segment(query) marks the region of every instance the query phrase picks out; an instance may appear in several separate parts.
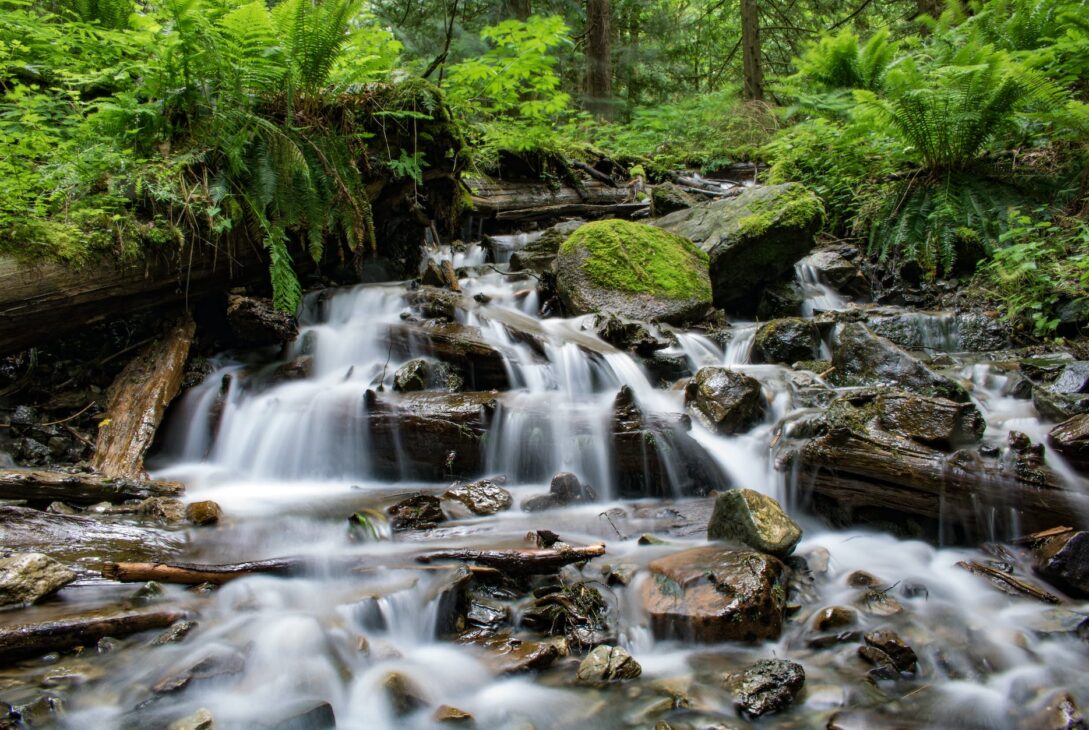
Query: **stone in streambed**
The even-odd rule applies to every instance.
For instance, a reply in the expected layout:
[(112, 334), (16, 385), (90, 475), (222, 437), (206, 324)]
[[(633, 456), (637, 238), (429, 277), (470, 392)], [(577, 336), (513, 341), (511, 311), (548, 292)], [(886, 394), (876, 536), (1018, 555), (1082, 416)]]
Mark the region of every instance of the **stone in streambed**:
[(561, 222), (545, 230), (538, 239), (529, 243), (511, 256), (510, 267), (512, 271), (523, 270), (529, 270), (540, 274), (551, 272), (553, 262), (556, 258), (561, 246), (569, 236), (587, 222), (582, 220), (573, 220)]
[(191, 523), (198, 526), (206, 526), (218, 523), (222, 516), (222, 510), (216, 502), (209, 500), (205, 500), (191, 503), (186, 508), (185, 514), (187, 520)]
[(791, 554), (802, 537), (802, 530), (782, 509), (778, 502), (772, 498), (750, 489), (736, 489), (719, 494), (716, 498), (714, 507), (708, 526), (707, 535), (709, 540), (724, 540), (740, 542), (762, 552), (782, 558)]
[(1034, 569), (1036, 573), (1071, 596), (1080, 597), (1089, 597), (1089, 532), (1077, 531), (1062, 534), (1049, 538), (1036, 547), (1034, 551)]
[(75, 580), (77, 575), (57, 561), (41, 553), (16, 553), (0, 559), (0, 607), (32, 604), (53, 593)]
[(754, 353), (765, 362), (791, 364), (796, 362), (816, 360), (820, 354), (820, 333), (814, 321), (798, 318), (784, 318), (768, 322), (760, 327), (754, 338)]
[(775, 557), (747, 550), (708, 546), (682, 551), (651, 562), (648, 567), (650, 575), (643, 584), (642, 597), (652, 630), (659, 639), (685, 639), (708, 643), (727, 641), (759, 641), (778, 638), (782, 629), (785, 604), (784, 565)]
[(421, 358), (411, 360), (394, 373), (394, 391), (409, 392), (428, 390), (439, 390), (455, 392), (461, 390), (464, 385), (464, 381), (454, 370), (450, 365), (440, 362), (434, 362)]
[(522, 503), (522, 511), (535, 512), (573, 504), (594, 501), (597, 497), (591, 485), (582, 483), (575, 473), (561, 472), (555, 475), (550, 484), (549, 494), (533, 496)]
[(734, 694), (734, 705), (743, 716), (753, 719), (784, 710), (791, 705), (804, 686), (805, 680), (805, 671), (801, 665), (792, 661), (777, 659), (760, 660), (741, 673), (727, 676), (725, 684)]
[(868, 632), (864, 637), (866, 645), (882, 652), (889, 657), (898, 671), (907, 673), (916, 671), (917, 665), (917, 656), (912, 648), (896, 633), (888, 630)]
[(1072, 466), (1084, 472), (1089, 472), (1089, 414), (1080, 414), (1066, 420), (1054, 427), (1048, 435), (1048, 443), (1057, 452), (1070, 462)]
[(471, 714), (458, 708), (448, 705), (441, 705), (436, 711), (432, 717), (435, 722), (442, 723), (471, 723), (475, 720)]
[(410, 680), (402, 674), (397, 672), (391, 672), (382, 680), (382, 687), (395, 716), (403, 717), (412, 713), (428, 704), (417, 686)]
[(577, 671), (577, 679), (581, 682), (593, 683), (602, 682), (620, 681), (637, 678), (641, 675), (642, 669), (638, 662), (623, 648), (603, 645), (597, 647), (582, 660)]
[(1051, 697), (1045, 706), (1039, 711), (1023, 720), (1019, 726), (1019, 730), (1089, 730), (1089, 726), (1084, 715), (1079, 709), (1074, 699), (1069, 693), (1064, 692)]
[(812, 626), (815, 631), (823, 632), (843, 628), (855, 624), (858, 619), (858, 613), (852, 608), (841, 606), (831, 606), (823, 609), (816, 614), (812, 621)]
[(443, 495), (444, 499), (456, 501), (462, 504), (475, 514), (480, 515), (492, 515), (504, 510), (509, 509), (513, 501), (511, 493), (488, 479), (482, 479), (475, 482), (454, 486)]
[(302, 700), (293, 703), (278, 713), (284, 718), (274, 723), (262, 725), (262, 729), (275, 730), (325, 730), (337, 727), (334, 711), (330, 703), (323, 700)]
[(390, 518), (390, 524), (393, 530), (432, 529), (439, 523), (445, 521), (446, 517), (442, 510), (439, 498), (423, 494), (410, 497), (395, 504), (386, 510)]
[(227, 322), (235, 343), (243, 347), (260, 347), (281, 344), (291, 341), (298, 335), (298, 322), (291, 313), (284, 312), (276, 308), (271, 299), (234, 295), (229, 295), (226, 312)]
[(191, 715), (176, 721), (170, 724), (168, 730), (215, 730), (216, 727), (213, 716), (209, 710), (202, 708)]
[(142, 501), (136, 509), (136, 513), (165, 525), (172, 525), (182, 522), (185, 517), (185, 504), (179, 499), (164, 497), (151, 497)]
[(766, 404), (759, 382), (748, 376), (722, 367), (704, 367), (699, 370), (685, 388), (685, 404), (689, 411), (699, 418), (710, 428), (718, 433), (728, 435), (746, 431), (763, 420)]

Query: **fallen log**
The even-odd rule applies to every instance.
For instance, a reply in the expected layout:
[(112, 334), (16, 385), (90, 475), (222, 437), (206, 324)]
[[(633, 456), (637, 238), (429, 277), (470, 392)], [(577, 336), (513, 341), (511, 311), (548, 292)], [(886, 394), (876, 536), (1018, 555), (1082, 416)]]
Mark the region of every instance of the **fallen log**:
[(1005, 572), (991, 566), (975, 561), (960, 561), (955, 565), (971, 573), (985, 577), (997, 588), (1005, 593), (1013, 595), (1024, 595), (1046, 603), (1053, 604), (1061, 603), (1061, 598), (1045, 590)]
[(41, 623), (0, 626), (0, 663), (8, 663), (45, 654), (54, 651), (71, 649), (82, 646), (91, 646), (106, 636), (118, 638), (154, 629), (166, 628), (187, 615), (180, 611), (144, 611), (108, 615), (80, 616)]
[(71, 505), (91, 505), (103, 502), (119, 503), (129, 500), (142, 500), (151, 497), (179, 497), (186, 491), (181, 483), (173, 481), (113, 478), (93, 473), (74, 473), (40, 470), (0, 469), (0, 499), (26, 500), (30, 502), (44, 502), (61, 501)]
[(428, 563), (445, 560), (471, 562), (515, 575), (539, 575), (552, 573), (567, 565), (585, 561), (605, 555), (605, 545), (600, 544), (584, 547), (567, 547), (556, 549), (545, 549), (531, 548), (496, 550), (459, 550), (455, 549), (434, 551), (417, 556), (416, 561), (423, 563)]
[(163, 559), (181, 548), (185, 543), (185, 534), (131, 525), (86, 516), (54, 514), (30, 508), (7, 506), (0, 508), (0, 545), (8, 549), (45, 553), (56, 559), (71, 565), (100, 560), (134, 560)]
[(500, 212), (534, 208), (544, 208), (577, 204), (602, 205), (612, 205), (628, 201), (630, 192), (624, 187), (613, 187), (593, 179), (584, 181), (581, 192), (573, 187), (565, 186), (554, 186), (544, 182), (472, 179), (468, 181), (472, 194), (473, 206), (477, 214), (495, 218)]
[(190, 316), (186, 315), (161, 338), (150, 345), (124, 368), (109, 388), (106, 415), (100, 424), (92, 465), (106, 477), (135, 478), (145, 475), (144, 457), (153, 440), (166, 409), (180, 389), (189, 352), (195, 333), (195, 324)]
[(576, 203), (548, 206), (538, 206), (500, 211), (495, 214), (496, 221), (513, 222), (527, 222), (536, 220), (575, 216), (587, 218), (603, 218), (607, 217), (630, 218), (650, 209), (650, 202), (622, 202), (611, 204), (596, 204)]
[(156, 581), (162, 583), (193, 585), (207, 583), (221, 585), (235, 579), (249, 575), (260, 574), (286, 575), (299, 572), (308, 564), (300, 558), (283, 558), (270, 560), (218, 565), (175, 563), (107, 562), (101, 567), (101, 574), (105, 578), (121, 582), (135, 582)]

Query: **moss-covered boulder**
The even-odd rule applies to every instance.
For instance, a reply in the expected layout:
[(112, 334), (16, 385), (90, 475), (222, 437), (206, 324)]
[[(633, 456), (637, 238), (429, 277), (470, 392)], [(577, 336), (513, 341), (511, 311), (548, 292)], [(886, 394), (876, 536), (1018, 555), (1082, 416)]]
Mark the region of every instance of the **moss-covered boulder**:
[(765, 362), (790, 364), (795, 362), (816, 360), (820, 354), (820, 334), (815, 322), (800, 318), (785, 318), (771, 321), (761, 326), (754, 339), (755, 354)]
[(790, 271), (795, 263), (813, 248), (815, 234), (823, 220), (824, 210), (820, 199), (799, 183), (748, 188), (737, 196), (699, 205), (667, 215), (655, 223), (663, 229), (689, 238), (708, 254), (715, 305), (730, 310), (749, 313), (755, 308), (761, 290)]
[(574, 315), (602, 311), (633, 319), (681, 324), (703, 318), (711, 306), (711, 292), (707, 254), (683, 237), (643, 224), (619, 220), (607, 220), (586, 224), (570, 235), (561, 247), (555, 262), (558, 292), (567, 310)]
[(652, 187), (651, 198), (652, 215), (657, 216), (663, 216), (676, 211), (689, 208), (697, 203), (692, 196), (680, 186), (670, 182), (665, 182)]

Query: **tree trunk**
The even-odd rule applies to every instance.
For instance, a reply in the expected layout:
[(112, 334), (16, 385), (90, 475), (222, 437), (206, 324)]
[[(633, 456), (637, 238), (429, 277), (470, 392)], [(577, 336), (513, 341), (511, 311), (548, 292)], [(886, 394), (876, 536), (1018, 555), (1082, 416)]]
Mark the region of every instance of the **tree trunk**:
[(502, 19), (516, 19), (522, 21), (528, 20), (532, 12), (531, 0), (503, 0), (502, 15)]
[(743, 97), (748, 100), (763, 100), (764, 96), (760, 33), (759, 12), (756, 0), (741, 0), (742, 47), (743, 57)]
[(71, 505), (93, 505), (102, 502), (120, 503), (129, 500), (142, 500), (151, 497), (181, 497), (184, 493), (184, 486), (179, 482), (155, 480), (118, 479), (90, 473), (69, 473), (57, 471), (9, 469), (1, 469), (0, 474), (0, 499), (25, 500), (32, 502), (44, 502), (61, 501)]
[(588, 106), (593, 113), (602, 117), (609, 117), (611, 113), (612, 84), (611, 49), (611, 11), (610, 0), (586, 0), (587, 24), (586, 28), (587, 44), (586, 52), (588, 67), (587, 84)]

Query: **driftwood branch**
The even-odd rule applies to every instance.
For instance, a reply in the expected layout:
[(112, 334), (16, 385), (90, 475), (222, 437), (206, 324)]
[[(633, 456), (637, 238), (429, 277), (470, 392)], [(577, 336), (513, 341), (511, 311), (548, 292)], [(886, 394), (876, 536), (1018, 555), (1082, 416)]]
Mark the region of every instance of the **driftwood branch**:
[(307, 564), (300, 558), (283, 558), (278, 559), (232, 564), (212, 565), (177, 563), (138, 563), (128, 562), (104, 564), (100, 572), (106, 578), (123, 582), (133, 582), (156, 581), (162, 583), (193, 585), (208, 583), (219, 585), (247, 575), (258, 574), (268, 574), (283, 575), (300, 571)]
[(141, 500), (151, 497), (178, 497), (184, 493), (184, 487), (180, 482), (157, 480), (123, 479), (113, 479), (94, 473), (72, 473), (38, 470), (0, 469), (0, 499), (26, 500), (33, 502), (61, 501), (74, 505), (93, 505), (104, 501), (114, 503), (130, 500)]
[(472, 562), (488, 567), (494, 568), (509, 574), (534, 575), (553, 573), (566, 565), (586, 561), (605, 554), (605, 545), (599, 544), (580, 548), (570, 547), (555, 549), (538, 549), (534, 548), (495, 550), (440, 550), (416, 556), (417, 561), (424, 563), (447, 560)]
[(1049, 604), (1057, 604), (1062, 601), (1059, 597), (1025, 581), (1019, 579), (1008, 573), (988, 565), (975, 561), (961, 561), (956, 564), (971, 573), (989, 578), (990, 582), (1005, 593), (1022, 594)]
[(49, 652), (93, 645), (104, 637), (122, 637), (149, 630), (165, 628), (186, 616), (183, 611), (145, 611), (106, 615), (75, 617), (41, 623), (0, 626), (0, 663), (7, 663), (31, 657), (40, 656)]

